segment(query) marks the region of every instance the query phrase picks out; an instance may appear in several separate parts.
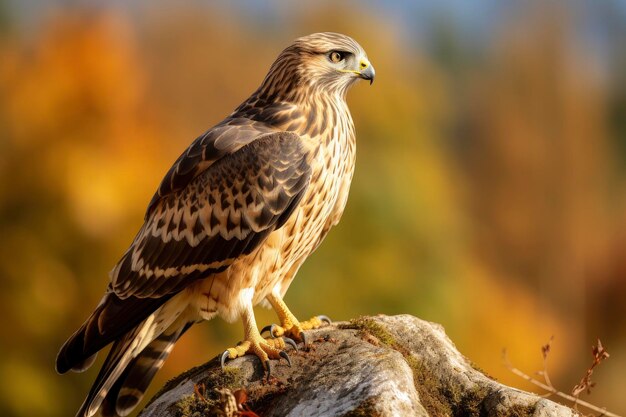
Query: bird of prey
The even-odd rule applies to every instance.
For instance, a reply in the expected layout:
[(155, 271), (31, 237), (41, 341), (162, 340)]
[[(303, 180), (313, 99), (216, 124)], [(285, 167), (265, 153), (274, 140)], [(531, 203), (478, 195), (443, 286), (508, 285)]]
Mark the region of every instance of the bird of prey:
[[(244, 341), (225, 351), (223, 357), (232, 359), (250, 353), (258, 356), (269, 374), (269, 359), (287, 358), (285, 341), (303, 341), (303, 331), (321, 326), (324, 316), (301, 322), (288, 309), (283, 298), (297, 271), (308, 256), (319, 246), (331, 227), (338, 223), (345, 207), (355, 164), (355, 135), (353, 122), (345, 100), (347, 91), (358, 79), (373, 81), (375, 73), (362, 47), (350, 37), (335, 33), (317, 33), (299, 38), (281, 52), (258, 89), (224, 120), (198, 137), (174, 163), (147, 207), (144, 223), (129, 248), (112, 271), (106, 292), (93, 313), (62, 347), (56, 359), (57, 372), (83, 371), (93, 364), (97, 352), (112, 342), (112, 347), (77, 416), (126, 416), (137, 405), (154, 375), (163, 364), (174, 344), (192, 324), (219, 316), (231, 323), (240, 317), (244, 325)], [(273, 337), (263, 338), (255, 322), (253, 307), (258, 304), (269, 305), (276, 311), (281, 325), (270, 328)]]

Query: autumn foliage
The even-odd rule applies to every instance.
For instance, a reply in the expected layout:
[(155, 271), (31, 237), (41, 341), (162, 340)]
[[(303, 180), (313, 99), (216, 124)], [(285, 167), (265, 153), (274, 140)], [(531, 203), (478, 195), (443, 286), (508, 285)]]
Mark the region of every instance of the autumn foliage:
[[(0, 414), (65, 416), (75, 412), (95, 373), (59, 377), (52, 370), (57, 349), (95, 306), (107, 284), (107, 274), (139, 229), (147, 203), (172, 162), (196, 136), (219, 121), (256, 88), (278, 52), (296, 36), (324, 29), (349, 33), (365, 47), (378, 73), (375, 85), (355, 87), (348, 98), (359, 137), (356, 174), (344, 219), (301, 270), (286, 298), (296, 314), (306, 317), (322, 313), (339, 320), (361, 315), (408, 313), (443, 324), (461, 351), (489, 373), (509, 384), (523, 385), (501, 365), (498, 354), (505, 345), (517, 366), (528, 370), (542, 367), (535, 349), (553, 333), (563, 349), (551, 358), (551, 379), (577, 379), (588, 364), (588, 344), (600, 337), (612, 359), (594, 372), (594, 403), (625, 413), (621, 399), (626, 362), (626, 256), (626, 62), (624, 14), (599, 5), (593, 16), (613, 19), (603, 27), (613, 35), (599, 40), (584, 33), (585, 10), (535, 3), (492, 18), (489, 35), (466, 37), (459, 26), (441, 16), (419, 34), (370, 6), (315, 6), (289, 14), (289, 24), (277, 25), (270, 17), (229, 7), (190, 5), (172, 10), (148, 5), (125, 8), (120, 4), (106, 8), (57, 7), (39, 16), (36, 24), (15, 22), (0, 33), (0, 317)], [(193, 365), (200, 364), (242, 337), (240, 325), (214, 321), (193, 329), (178, 345), (152, 388)], [(259, 312), (260, 326), (276, 320), (270, 312)], [(269, 6), (273, 20), (285, 18)]]

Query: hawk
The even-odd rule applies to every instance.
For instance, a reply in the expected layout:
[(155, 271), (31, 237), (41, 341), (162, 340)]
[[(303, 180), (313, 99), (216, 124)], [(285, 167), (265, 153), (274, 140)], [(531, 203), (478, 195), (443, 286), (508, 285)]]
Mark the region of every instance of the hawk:
[[(147, 208), (144, 223), (130, 246), (110, 274), (110, 282), (102, 299), (92, 314), (61, 348), (56, 363), (57, 372), (83, 371), (93, 364), (97, 352), (112, 342), (112, 347), (78, 415), (82, 417), (95, 415), (99, 411), (106, 416), (126, 416), (137, 405), (154, 375), (163, 364), (174, 344), (192, 324), (219, 316), (231, 323), (240, 317), (244, 325), (244, 341), (223, 353), (222, 361), (251, 353), (259, 357), (269, 376), (271, 359), (289, 358), (285, 352), (285, 342), (304, 341), (304, 330), (319, 327), (326, 317), (320, 315), (302, 323), (288, 309), (283, 298), (297, 271), (308, 256), (319, 246), (331, 227), (338, 223), (345, 207), (355, 164), (355, 138), (354, 125), (345, 100), (347, 89), (360, 79), (373, 81), (375, 72), (362, 47), (350, 37), (335, 33), (317, 33), (299, 38), (279, 54), (259, 88), (230, 115), (195, 140), (168, 171)], [(270, 327), (271, 338), (263, 338), (256, 325), (253, 307), (258, 304), (269, 305), (276, 311), (281, 325)]]

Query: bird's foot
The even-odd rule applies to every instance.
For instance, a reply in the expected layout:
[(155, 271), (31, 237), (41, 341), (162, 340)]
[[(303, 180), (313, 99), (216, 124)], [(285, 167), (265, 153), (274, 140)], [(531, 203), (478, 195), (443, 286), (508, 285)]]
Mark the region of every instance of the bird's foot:
[(221, 363), (222, 369), (224, 369), (226, 360), (241, 357), (247, 354), (252, 354), (257, 356), (261, 361), (265, 370), (267, 371), (267, 378), (269, 382), (271, 372), (270, 359), (285, 359), (290, 367), (291, 363), (290, 356), (285, 352), (287, 345), (291, 345), (297, 351), (296, 343), (292, 339), (285, 337), (270, 338), (265, 339), (259, 335), (258, 337), (254, 337), (239, 343), (236, 347), (225, 350), (221, 356)]
[(261, 330), (261, 334), (268, 330), (271, 337), (276, 338), (286, 335), (298, 342), (303, 342), (306, 348), (308, 345), (304, 331), (307, 330), (316, 329), (323, 326), (324, 323), (331, 324), (331, 320), (327, 316), (319, 315), (312, 318), (306, 321), (300, 322), (296, 319), (286, 319), (281, 326), (274, 324), (265, 327)]

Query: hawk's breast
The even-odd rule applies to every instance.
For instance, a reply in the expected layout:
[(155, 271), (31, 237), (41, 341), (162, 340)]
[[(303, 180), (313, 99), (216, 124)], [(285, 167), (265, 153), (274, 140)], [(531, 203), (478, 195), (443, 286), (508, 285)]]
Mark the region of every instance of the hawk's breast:
[(342, 101), (328, 107), (334, 110), (334, 124), (309, 141), (313, 144), (312, 176), (310, 184), (298, 208), (282, 229), (273, 232), (282, 244), (277, 262), (276, 274), (256, 288), (262, 298), (279, 282), (282, 288), (281, 293), (284, 294), (301, 264), (320, 244), (332, 226), (338, 223), (345, 208), (355, 165), (355, 143), (354, 126), (346, 104)]
[(324, 122), (326, 129), (318, 129), (315, 136), (302, 135), (310, 150), (309, 163), (311, 167), (310, 182), (302, 199), (290, 217), (281, 228), (272, 232), (256, 251), (236, 261), (227, 269), (202, 281), (192, 290), (198, 295), (197, 305), (201, 317), (209, 318), (218, 313), (226, 320), (234, 320), (238, 315), (242, 294), (249, 294), (246, 289), (254, 289), (252, 303), (255, 305), (262, 301), (275, 288), (279, 288), (280, 294), (284, 295), (296, 272), (307, 257), (317, 248), (332, 226), (338, 223), (345, 207), (355, 162), (355, 148), (354, 125), (344, 101), (326, 107), (333, 112), (332, 116), (327, 116), (333, 123)]

